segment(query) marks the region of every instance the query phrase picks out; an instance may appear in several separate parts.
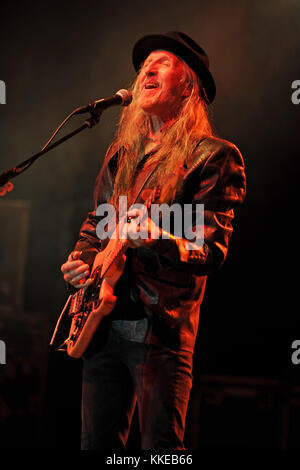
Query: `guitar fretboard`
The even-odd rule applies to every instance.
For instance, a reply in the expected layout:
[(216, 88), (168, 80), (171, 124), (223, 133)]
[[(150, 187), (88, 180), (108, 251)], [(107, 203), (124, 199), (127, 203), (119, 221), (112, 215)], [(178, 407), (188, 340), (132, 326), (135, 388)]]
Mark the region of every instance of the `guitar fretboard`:
[[(105, 274), (113, 263), (119, 254), (126, 248), (127, 240), (125, 239), (111, 239), (109, 243), (113, 245), (102, 265), (101, 272), (101, 277), (103, 278)], [(109, 248), (109, 245), (106, 247)]]

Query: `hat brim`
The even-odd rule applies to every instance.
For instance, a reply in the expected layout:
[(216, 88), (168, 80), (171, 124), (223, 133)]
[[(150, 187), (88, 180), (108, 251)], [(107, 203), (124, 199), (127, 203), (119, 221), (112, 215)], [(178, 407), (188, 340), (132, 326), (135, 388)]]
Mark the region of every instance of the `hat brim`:
[(138, 71), (142, 64), (150, 53), (156, 50), (165, 50), (175, 54), (185, 61), (190, 68), (199, 76), (205, 89), (206, 95), (210, 104), (214, 100), (216, 93), (216, 88), (214, 80), (209, 70), (196, 54), (188, 47), (175, 39), (164, 35), (149, 35), (143, 37), (139, 40), (138, 40), (133, 49), (132, 56), (133, 64), (136, 71)]

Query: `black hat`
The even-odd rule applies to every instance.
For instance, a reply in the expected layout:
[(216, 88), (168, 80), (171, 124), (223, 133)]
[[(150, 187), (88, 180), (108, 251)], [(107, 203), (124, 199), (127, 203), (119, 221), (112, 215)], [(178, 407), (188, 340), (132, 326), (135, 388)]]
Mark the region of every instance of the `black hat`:
[(204, 88), (208, 103), (210, 103), (214, 100), (216, 92), (215, 82), (209, 70), (209, 61), (208, 57), (203, 49), (187, 35), (181, 32), (173, 31), (162, 34), (147, 35), (138, 40), (134, 46), (132, 56), (134, 66), (137, 72), (141, 65), (150, 53), (159, 49), (166, 50), (177, 55), (187, 63), (190, 67), (200, 78)]

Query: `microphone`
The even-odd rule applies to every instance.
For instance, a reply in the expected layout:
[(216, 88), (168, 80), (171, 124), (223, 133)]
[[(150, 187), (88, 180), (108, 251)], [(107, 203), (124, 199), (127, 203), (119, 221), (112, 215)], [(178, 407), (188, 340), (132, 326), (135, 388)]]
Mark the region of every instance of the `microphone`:
[(125, 89), (121, 89), (110, 97), (98, 100), (85, 106), (80, 107), (76, 109), (73, 114), (80, 114), (88, 112), (97, 113), (101, 112), (108, 108), (116, 105), (127, 106), (131, 103), (132, 99), (132, 93)]

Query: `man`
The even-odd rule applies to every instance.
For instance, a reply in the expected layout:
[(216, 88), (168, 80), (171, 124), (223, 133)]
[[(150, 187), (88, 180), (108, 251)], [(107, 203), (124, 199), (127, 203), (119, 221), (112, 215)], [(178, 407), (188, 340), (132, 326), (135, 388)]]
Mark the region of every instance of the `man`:
[[(183, 235), (174, 234), (175, 223), (172, 218), (169, 231), (163, 224), (154, 222), (151, 217), (141, 217), (138, 210), (130, 209), (120, 230), (123, 235), (127, 230), (128, 249), (119, 262), (123, 272), (115, 288), (116, 305), (106, 318), (104, 339), (95, 339), (94, 351), (84, 360), (82, 398), (82, 449), (125, 449), (134, 408), (137, 400), (142, 449), (184, 449), (185, 419), (192, 382), (192, 359), (199, 318), (200, 307), (204, 293), (207, 275), (220, 267), (225, 259), (232, 230), (233, 211), (245, 198), (245, 179), (243, 159), (235, 145), (214, 136), (207, 115), (207, 106), (215, 98), (215, 84), (209, 69), (208, 59), (203, 49), (184, 33), (172, 32), (164, 35), (145, 36), (137, 42), (133, 51), (133, 62), (138, 74), (132, 88), (132, 104), (123, 110), (115, 139), (108, 151), (102, 168), (95, 185), (95, 210), (89, 214), (81, 228), (79, 240), (62, 269), (66, 281), (75, 289), (88, 286), (92, 281), (89, 276), (96, 254), (106, 247), (97, 230), (101, 217), (96, 215), (96, 208), (109, 201), (117, 209), (120, 196), (128, 196), (129, 201), (133, 200), (137, 188), (142, 187), (135, 202), (145, 204), (150, 193), (152, 203), (179, 204), (181, 208), (192, 207), (193, 217), (192, 228), (195, 235), (204, 233), (203, 243), (187, 242)], [(204, 204), (204, 228), (196, 216), (197, 204)], [(140, 238), (135, 237), (139, 229)]]

